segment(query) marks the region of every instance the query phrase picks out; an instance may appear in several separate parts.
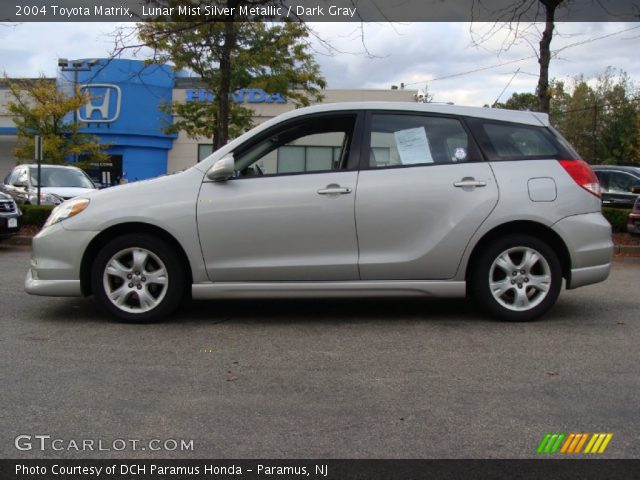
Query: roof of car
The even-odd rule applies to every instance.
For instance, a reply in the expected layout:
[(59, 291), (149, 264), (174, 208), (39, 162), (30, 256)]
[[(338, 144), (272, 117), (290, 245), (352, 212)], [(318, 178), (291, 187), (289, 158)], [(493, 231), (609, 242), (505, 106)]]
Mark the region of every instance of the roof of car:
[(401, 102), (344, 102), (340, 103), (326, 103), (294, 110), (283, 115), (293, 117), (306, 114), (350, 110), (379, 110), (423, 112), (473, 117), (541, 126), (549, 126), (548, 115), (544, 113), (480, 107), (471, 107), (445, 104)]
[[(73, 169), (77, 170), (80, 168), (70, 165), (46, 164), (41, 164), (42, 169), (43, 168), (56, 168)], [(22, 167), (37, 168), (38, 165), (34, 163), (29, 163), (31, 164), (22, 164), (16, 166), (18, 167)]]

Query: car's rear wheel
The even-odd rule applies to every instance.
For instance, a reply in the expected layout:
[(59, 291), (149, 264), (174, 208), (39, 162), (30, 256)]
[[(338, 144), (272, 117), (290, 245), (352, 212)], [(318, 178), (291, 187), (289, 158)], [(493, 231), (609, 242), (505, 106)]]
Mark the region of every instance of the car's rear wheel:
[(562, 271), (558, 256), (547, 244), (537, 238), (526, 235), (509, 235), (493, 243), (480, 255), (472, 276), (472, 287), (477, 300), (486, 311), (502, 320), (513, 321), (529, 321), (537, 318), (549, 310), (555, 303), (561, 289), (562, 279)]
[(168, 245), (159, 238), (145, 234), (133, 234), (117, 237), (102, 248), (95, 259), (91, 273), (92, 289), (98, 300), (108, 311), (122, 320), (130, 322), (148, 322), (159, 321), (174, 311), (184, 295), (186, 285), (184, 270)]

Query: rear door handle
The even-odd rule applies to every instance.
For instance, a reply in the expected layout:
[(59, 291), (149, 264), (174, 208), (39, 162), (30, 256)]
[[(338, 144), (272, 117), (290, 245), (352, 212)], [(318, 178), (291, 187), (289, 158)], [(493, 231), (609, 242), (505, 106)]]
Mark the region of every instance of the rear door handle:
[(323, 195), (337, 195), (350, 194), (352, 191), (352, 189), (348, 187), (342, 187), (336, 184), (330, 184), (323, 188), (317, 191), (318, 194)]
[(486, 187), (487, 183), (482, 181), (478, 181), (471, 177), (466, 177), (461, 180), (461, 181), (453, 183), (454, 187), (463, 188)]

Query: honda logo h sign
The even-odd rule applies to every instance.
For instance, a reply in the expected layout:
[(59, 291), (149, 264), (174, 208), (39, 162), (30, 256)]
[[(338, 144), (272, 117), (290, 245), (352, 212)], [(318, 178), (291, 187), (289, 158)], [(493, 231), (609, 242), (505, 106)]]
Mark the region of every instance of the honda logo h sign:
[(119, 119), (122, 96), (120, 87), (113, 84), (88, 84), (80, 86), (80, 91), (89, 95), (89, 100), (86, 105), (78, 109), (78, 120), (85, 123), (113, 122)]

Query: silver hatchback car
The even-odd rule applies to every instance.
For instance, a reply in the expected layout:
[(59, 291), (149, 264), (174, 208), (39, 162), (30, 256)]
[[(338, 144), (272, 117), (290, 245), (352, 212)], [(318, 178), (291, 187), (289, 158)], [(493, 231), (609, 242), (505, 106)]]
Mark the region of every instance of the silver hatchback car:
[(193, 167), (181, 173), (91, 193), (62, 203), (53, 211), (42, 231), (34, 238), (31, 266), (26, 279), (26, 292), (37, 295), (64, 296), (95, 295), (106, 309), (124, 321), (144, 322), (160, 319), (174, 311), (187, 294), (195, 298), (409, 296), (458, 297), (469, 295), (495, 317), (512, 321), (527, 321), (543, 315), (556, 302), (564, 278), (569, 289), (606, 280), (610, 270), (612, 250), (611, 227), (601, 214), (600, 187), (595, 174), (550, 124), (545, 114), (429, 104), (385, 103), (343, 103), (304, 108), (279, 116), (244, 134)]

